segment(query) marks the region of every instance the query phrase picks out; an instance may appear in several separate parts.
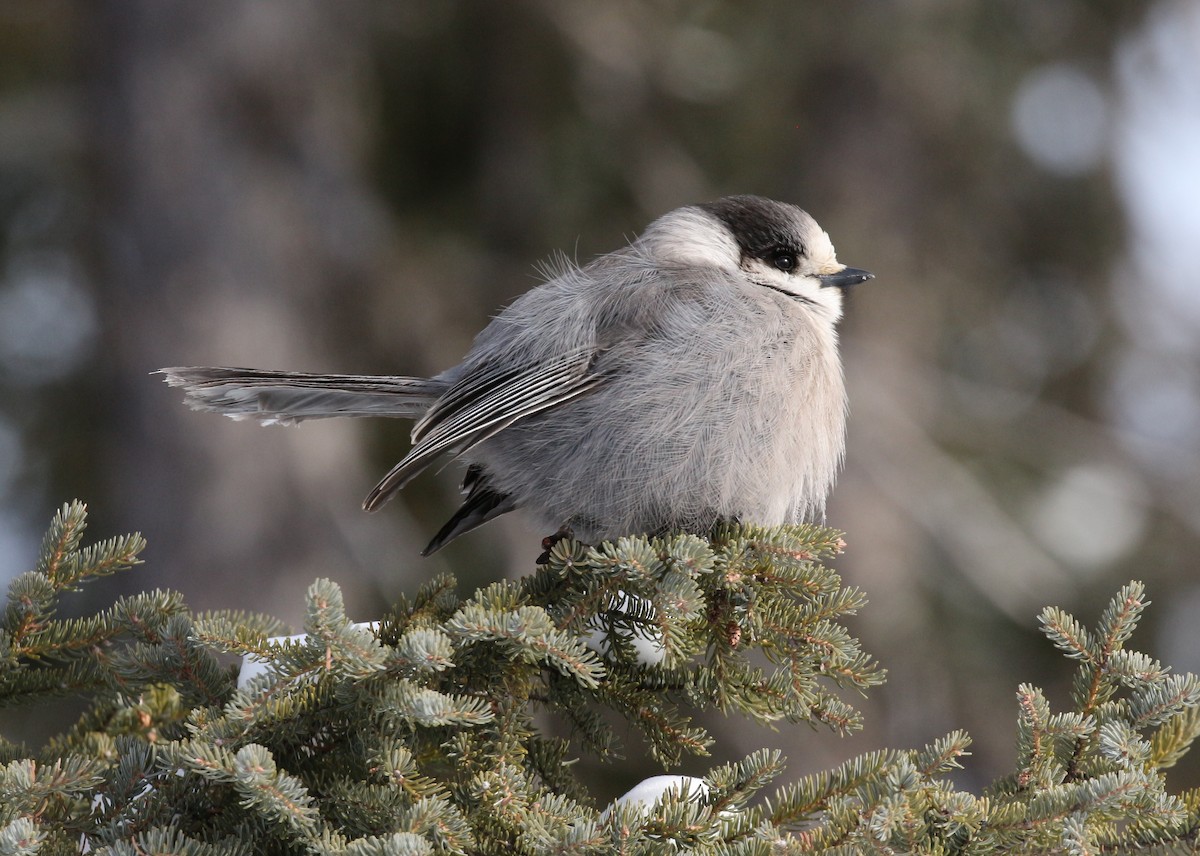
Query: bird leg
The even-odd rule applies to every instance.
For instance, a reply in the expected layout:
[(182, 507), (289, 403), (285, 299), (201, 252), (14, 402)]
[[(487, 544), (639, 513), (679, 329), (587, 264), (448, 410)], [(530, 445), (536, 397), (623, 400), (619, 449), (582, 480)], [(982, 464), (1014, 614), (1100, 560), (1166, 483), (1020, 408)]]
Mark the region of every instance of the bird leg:
[(541, 544), (543, 551), (536, 560), (536, 564), (543, 565), (548, 563), (552, 549), (561, 541), (573, 537), (573, 532), (569, 526), (564, 525), (551, 535), (547, 536), (543, 538)]

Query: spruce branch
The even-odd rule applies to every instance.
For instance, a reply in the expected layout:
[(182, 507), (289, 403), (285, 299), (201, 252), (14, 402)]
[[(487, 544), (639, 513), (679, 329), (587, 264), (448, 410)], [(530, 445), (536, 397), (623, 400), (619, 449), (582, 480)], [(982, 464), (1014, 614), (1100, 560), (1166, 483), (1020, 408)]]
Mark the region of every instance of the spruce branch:
[(55, 515), (44, 538), (35, 570), (20, 575), (10, 583), (6, 605), (0, 625), (0, 656), (11, 667), (24, 667), (33, 662), (69, 657), (109, 641), (114, 634), (112, 627), (99, 619), (63, 622), (53, 620), (58, 599), (64, 593), (75, 590), (82, 580), (106, 576), (132, 567), (138, 563), (137, 556), (146, 545), (138, 533), (110, 539), (83, 549), (79, 549), (86, 527), (86, 506), (77, 500), (64, 505)]
[(53, 585), (58, 577), (58, 570), (77, 549), (81, 542), (86, 525), (87, 510), (85, 504), (76, 500), (62, 506), (52, 520), (42, 542), (36, 573), (45, 578)]
[[(840, 534), (822, 528), (721, 525), (708, 540), (689, 535), (624, 539), (594, 548), (562, 540), (529, 578), (487, 586), (464, 601), (446, 575), (432, 580), (373, 626), (352, 624), (336, 583), (318, 579), (307, 592), (304, 636), (279, 639), (284, 629), (270, 617), (223, 611), (194, 616), (176, 593), (153, 591), (128, 597), (98, 615), (66, 621), (54, 617), (62, 595), (131, 562), (138, 539), (108, 539), (85, 549), (83, 506), (69, 503), (52, 522), (36, 569), (12, 584), (0, 629), (0, 706), (64, 692), (80, 693), (88, 706), (76, 724), (35, 751), (0, 740), (0, 853), (100, 853), (458, 854), (765, 853), (1195, 853), (1200, 827), (1200, 789), (1170, 795), (1165, 775), (1200, 734), (1200, 682), (1128, 646), (1147, 601), (1139, 582), (1124, 587), (1090, 628), (1056, 607), (1041, 612), (1041, 629), (1075, 671), (1070, 706), (1060, 711), (1039, 687), (1021, 683), (1016, 699), (1017, 768), (978, 796), (956, 787), (950, 778), (969, 753), (970, 737), (957, 730), (919, 749), (880, 749), (767, 793), (785, 761), (765, 750), (712, 769), (702, 781), (673, 776), (650, 796), (596, 807), (574, 761), (582, 755), (619, 760), (615, 723), (627, 723), (653, 756), (668, 765), (710, 749), (714, 740), (694, 719), (710, 708), (763, 723), (822, 722), (841, 732), (865, 725), (848, 699), (881, 682), (884, 672), (841, 623), (866, 603), (825, 564), (842, 549)], [(256, 658), (261, 670), (238, 687), (220, 653)], [(571, 726), (569, 738), (544, 733), (546, 713)]]
[(605, 671), (595, 654), (587, 648), (577, 636), (558, 630), (545, 610), (536, 606), (519, 606), (511, 609), (497, 610), (478, 602), (465, 604), (446, 624), (447, 631), (463, 646), (484, 642), (499, 643), (510, 655), (532, 663), (544, 662), (565, 676), (573, 678), (585, 687), (596, 688)]
[(1188, 708), (1169, 720), (1156, 730), (1151, 740), (1151, 756), (1147, 759), (1155, 768), (1164, 770), (1173, 766), (1184, 756), (1200, 733), (1200, 705)]
[(39, 828), (32, 818), (26, 817), (19, 817), (0, 828), (0, 855), (5, 856), (36, 856), (47, 835)]

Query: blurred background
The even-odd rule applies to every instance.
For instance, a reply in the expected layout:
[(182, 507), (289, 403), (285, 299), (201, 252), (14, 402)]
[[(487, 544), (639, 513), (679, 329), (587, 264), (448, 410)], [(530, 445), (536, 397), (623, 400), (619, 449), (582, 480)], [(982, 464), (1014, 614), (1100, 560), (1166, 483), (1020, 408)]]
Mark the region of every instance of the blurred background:
[[(43, 527), (65, 499), (89, 501), (94, 538), (140, 529), (148, 538), (147, 567), (79, 596), (79, 612), (104, 606), (124, 588), (179, 588), (194, 608), (238, 607), (300, 620), (305, 589), (317, 575), (338, 580), (354, 617), (366, 621), (439, 570), (457, 573), (462, 590), (530, 569), (541, 536), (512, 514), (425, 560), (416, 553), (456, 505), (457, 466), (425, 476), (377, 516), (360, 512), (360, 499), (407, 447), (407, 423), (335, 421), (269, 430), (188, 411), (151, 371), (167, 365), (216, 364), (336, 372), (432, 374), (456, 362), (492, 313), (535, 283), (534, 264), (559, 249), (582, 260), (615, 248), (667, 209), (732, 193), (756, 193), (801, 204), (832, 234), (842, 260), (878, 275), (854, 294), (842, 331), (852, 407), (848, 464), (828, 514), (850, 544), (836, 567), (873, 601), (852, 626), (892, 675), (864, 704), (867, 730), (848, 739), (797, 727), (774, 733), (716, 720), (717, 755), (689, 764), (692, 773), (769, 744), (784, 748), (794, 777), (881, 746), (914, 747), (961, 727), (977, 741), (961, 783), (974, 789), (1013, 768), (1017, 683), (1044, 685), (1057, 709), (1068, 705), (1069, 667), (1035, 629), (1041, 606), (1059, 604), (1090, 625), (1121, 583), (1142, 578), (1154, 603), (1134, 644), (1179, 670), (1200, 670), (1200, 12), (1195, 0), (797, 3), (637, 2), (284, 2), (280, 0), (42, 0), (0, 3), (0, 580), (32, 567)], [(633, 740), (628, 763), (595, 770), (598, 794), (615, 796), (650, 770)], [(0, 719), (9, 737), (35, 735), (59, 714), (46, 709), (34, 723)], [(1176, 784), (1200, 784), (1200, 761), (1189, 759)]]

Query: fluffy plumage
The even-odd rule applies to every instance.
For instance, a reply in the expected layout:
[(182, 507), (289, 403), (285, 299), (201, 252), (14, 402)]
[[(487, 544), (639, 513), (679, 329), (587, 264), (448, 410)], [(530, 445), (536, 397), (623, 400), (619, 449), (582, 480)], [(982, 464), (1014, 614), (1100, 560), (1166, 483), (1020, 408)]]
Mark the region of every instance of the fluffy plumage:
[(413, 448), (369, 495), (363, 507), (374, 511), (434, 460), (448, 453), (469, 463), (463, 506), (423, 552), (428, 553), (499, 514), (522, 507), (549, 530), (567, 529), (590, 542), (638, 532), (705, 531), (721, 518), (772, 524), (820, 518), (843, 456), (846, 401), (836, 335), (844, 288), (871, 276), (838, 263), (830, 239), (807, 213), (791, 205), (745, 195), (675, 210), (656, 221), (634, 243), (581, 267), (559, 264), (553, 276), (515, 301), (482, 331), (462, 363), (431, 379), (307, 374), (214, 368), (164, 368), (168, 383), (186, 389), (185, 401), (194, 408), (284, 425), (328, 416), (394, 416), (416, 419)]

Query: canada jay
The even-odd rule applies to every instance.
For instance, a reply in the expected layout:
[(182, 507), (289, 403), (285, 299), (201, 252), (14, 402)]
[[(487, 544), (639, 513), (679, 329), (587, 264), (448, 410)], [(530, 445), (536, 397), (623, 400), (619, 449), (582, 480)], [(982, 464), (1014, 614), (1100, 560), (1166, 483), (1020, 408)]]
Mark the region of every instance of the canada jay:
[(676, 209), (657, 220), (634, 242), (580, 267), (560, 259), (543, 282), (519, 298), (484, 328), (461, 363), (434, 377), (331, 375), (200, 367), (162, 369), (169, 385), (183, 387), (188, 406), (267, 424), (337, 416), (414, 418), (413, 448), (371, 491), (362, 506), (374, 511), (435, 460), (446, 454), (465, 460), (464, 503), (424, 550), (426, 556), (463, 533), (516, 508), (526, 509), (540, 525), (593, 543), (627, 534), (687, 531), (703, 534), (722, 518), (769, 525), (820, 519), (843, 456), (846, 402), (836, 331), (846, 288), (871, 278), (873, 274), (839, 264), (828, 236), (806, 212), (794, 206), (748, 195)]

